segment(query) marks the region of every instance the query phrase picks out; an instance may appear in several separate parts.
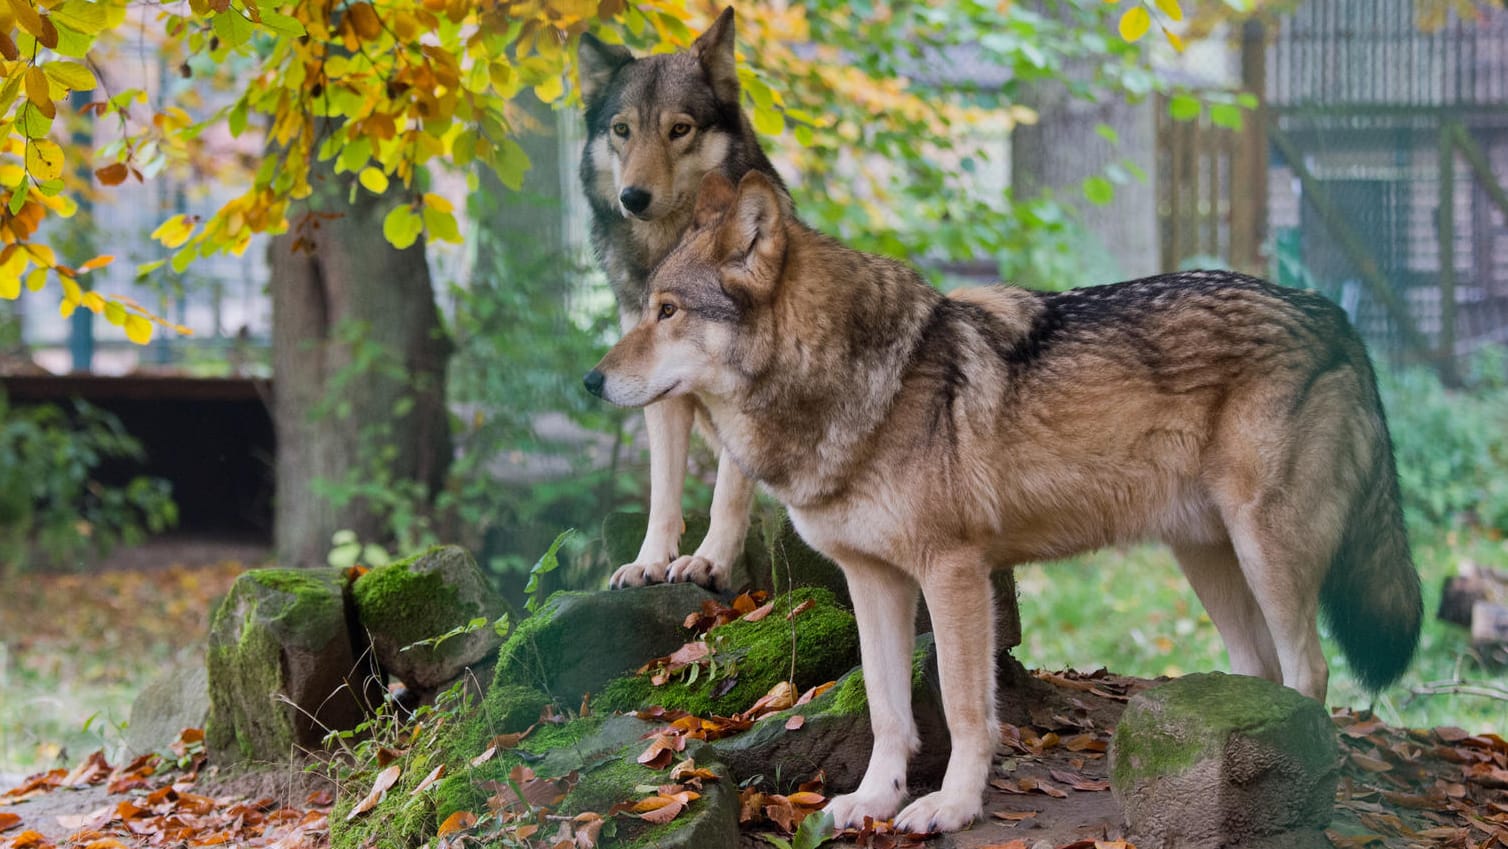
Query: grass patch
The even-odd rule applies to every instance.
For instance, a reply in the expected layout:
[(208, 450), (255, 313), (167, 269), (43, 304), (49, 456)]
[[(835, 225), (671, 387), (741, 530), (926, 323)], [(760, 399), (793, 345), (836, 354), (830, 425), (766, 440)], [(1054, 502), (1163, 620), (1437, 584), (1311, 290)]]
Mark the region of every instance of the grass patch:
[(22, 775), (81, 761), (86, 754), (103, 747), (114, 762), (133, 699), (152, 677), (172, 663), (202, 663), (210, 606), (244, 568), (240, 564), (227, 563), (212, 567), (106, 571), (93, 574), (31, 573), (11, 580), (0, 597), (0, 761), (0, 773)]
[[(1016, 656), (1029, 666), (1049, 669), (1072, 668), (1090, 670), (1103, 666), (1117, 673), (1146, 677), (1229, 669), (1223, 642), (1165, 546), (1141, 546), (1120, 550), (1108, 550), (1056, 563), (1023, 567), (1017, 571), (1024, 641)], [(1462, 532), (1416, 532), (1412, 544), (1424, 591), (1424, 620), (1419, 649), (1405, 677), (1373, 699), (1358, 685), (1334, 641), (1325, 638), (1325, 653), (1331, 669), (1329, 699), (1331, 706), (1374, 707), (1380, 718), (1392, 724), (1413, 727), (1456, 725), (1475, 732), (1502, 730), (1508, 707), (1493, 699), (1452, 695), (1414, 696), (1409, 690), (1422, 683), (1459, 678), (1497, 680), (1499, 673), (1481, 668), (1474, 660), (1467, 630), (1435, 619), (1442, 582), (1463, 558), (1497, 564), (1508, 560), (1508, 542)]]

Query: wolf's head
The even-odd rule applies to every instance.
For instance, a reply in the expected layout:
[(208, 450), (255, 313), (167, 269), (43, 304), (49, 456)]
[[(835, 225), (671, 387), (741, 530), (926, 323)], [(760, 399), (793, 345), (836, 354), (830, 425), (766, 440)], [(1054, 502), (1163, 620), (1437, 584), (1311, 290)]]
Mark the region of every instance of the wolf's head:
[(650, 297), (641, 319), (584, 379), (588, 390), (619, 406), (642, 406), (669, 396), (692, 394), (729, 397), (758, 372), (768, 356), (768, 318), (786, 260), (788, 200), (762, 172), (749, 171), (736, 189), (724, 175), (713, 171), (704, 178), (696, 198), (693, 221), (685, 236), (650, 277)]
[(737, 168), (738, 160), (763, 159), (740, 107), (735, 55), (734, 18), (731, 6), (684, 52), (635, 58), (622, 46), (606, 44), (588, 33), (580, 37), (579, 75), (589, 137), (583, 160), (583, 180), (595, 207), (651, 222), (688, 209), (703, 175), (718, 168), (737, 175), (759, 163), (747, 161)]

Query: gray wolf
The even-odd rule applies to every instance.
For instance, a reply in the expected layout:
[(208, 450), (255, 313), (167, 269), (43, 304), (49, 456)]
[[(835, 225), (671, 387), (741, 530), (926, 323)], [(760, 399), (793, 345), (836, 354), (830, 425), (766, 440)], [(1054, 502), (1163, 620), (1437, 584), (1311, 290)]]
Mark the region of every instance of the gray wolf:
[[(698, 184), (709, 171), (736, 180), (752, 169), (764, 173), (782, 196), (785, 190), (741, 107), (736, 65), (733, 9), (729, 8), (685, 52), (636, 58), (626, 49), (583, 34), (578, 50), (580, 87), (588, 132), (581, 163), (583, 186), (591, 207), (593, 245), (615, 293), (624, 330), (637, 323), (645, 304), (648, 274), (679, 240), (690, 220)], [(754, 486), (726, 456), (719, 460), (708, 535), (692, 555), (678, 556), (683, 522), (681, 499), (696, 401), (689, 396), (676, 396), (645, 408), (651, 487), (648, 529), (635, 561), (616, 570), (610, 582), (616, 587), (689, 580), (726, 590), (729, 572), (747, 533)]]
[(954, 830), (978, 817), (996, 738), (991, 570), (1145, 538), (1166, 540), (1226, 644), (1233, 672), (1269, 678), (1323, 702), (1328, 675), (1315, 618), (1320, 608), (1360, 680), (1376, 690), (1398, 678), (1414, 652), (1421, 616), (1420, 590), (1402, 520), (1390, 439), (1368, 356), (1341, 310), (1321, 297), (1229, 272), (1188, 272), (1053, 294), (1000, 286), (939, 293), (903, 264), (849, 249), (790, 218), (770, 181), (751, 173), (736, 188), (720, 175), (706, 178), (687, 237), (656, 270), (642, 320), (587, 374), (587, 387), (614, 404), (635, 405), (690, 394), (704, 403), (725, 453), (787, 506), (797, 532), (843, 568), (854, 601), (875, 744), (866, 776), (855, 791), (829, 805), (840, 825), (895, 815), (906, 792), (906, 763), (919, 743), (909, 703), (913, 616), (919, 589), (932, 612), (952, 753), (941, 789), (911, 802), (895, 820), (902, 831)]

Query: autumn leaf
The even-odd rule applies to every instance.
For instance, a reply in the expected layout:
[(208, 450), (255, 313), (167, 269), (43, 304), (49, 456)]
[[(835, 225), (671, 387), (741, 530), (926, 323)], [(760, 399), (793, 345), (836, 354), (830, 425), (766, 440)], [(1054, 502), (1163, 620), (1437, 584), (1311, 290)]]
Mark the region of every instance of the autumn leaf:
[(9, 812), (0, 811), (0, 832), (6, 831), (16, 827), (21, 824), (22, 818), (17, 814)]
[(417, 796), (427, 789), (446, 774), (446, 766), (442, 763), (436, 767), (410, 791), (410, 796)]
[(467, 811), (456, 811), (450, 815), (440, 825), (437, 832), (437, 836), (443, 838), (451, 834), (471, 828), (478, 822), (478, 816), (474, 813)]
[(1134, 5), (1126, 10), (1121, 17), (1118, 24), (1118, 32), (1125, 41), (1134, 43), (1142, 38), (1150, 28), (1152, 22), (1150, 14), (1147, 9), (1139, 5)]
[(350, 822), (360, 815), (368, 812), (381, 802), (390, 788), (396, 783), (402, 772), (401, 765), (393, 764), (380, 772), (376, 778), (370, 791), (347, 815), (346, 821)]

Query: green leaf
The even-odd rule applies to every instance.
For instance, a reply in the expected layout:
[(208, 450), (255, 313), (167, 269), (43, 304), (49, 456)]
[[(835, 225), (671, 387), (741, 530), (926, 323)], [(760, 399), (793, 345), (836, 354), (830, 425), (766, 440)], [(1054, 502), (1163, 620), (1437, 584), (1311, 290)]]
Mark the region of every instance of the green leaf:
[(303, 24), (295, 18), (275, 12), (263, 10), (260, 14), (262, 26), (280, 35), (291, 38), (298, 38), (306, 35), (307, 31)]
[(778, 109), (772, 107), (755, 107), (752, 123), (756, 131), (763, 135), (774, 136), (782, 135), (785, 128), (785, 122), (783, 114)]
[(523, 176), (530, 166), (528, 155), (515, 140), (510, 137), (502, 140), (498, 147), (493, 167), (500, 181), (508, 188), (516, 191), (521, 188)]
[(24, 137), (30, 139), (44, 139), (49, 135), (54, 119), (49, 117), (34, 103), (28, 100), (21, 105), (19, 112), (19, 120), (21, 132)]
[(1111, 144), (1118, 144), (1120, 139), (1118, 132), (1108, 124), (1100, 123), (1095, 128), (1095, 133)]
[(247, 128), (249, 107), (245, 98), (241, 98), (236, 102), (227, 115), (227, 126), (233, 136), (239, 137)]
[(1110, 180), (1102, 176), (1093, 176), (1086, 179), (1083, 183), (1083, 193), (1086, 199), (1097, 205), (1105, 205), (1111, 202), (1114, 198), (1115, 191), (1114, 186)]
[(123, 327), (126, 321), (127, 314), (124, 308), (120, 303), (112, 301), (106, 301), (104, 314), (105, 318), (110, 324)]
[(525, 606), (531, 613), (536, 611), (542, 600), (537, 597), (540, 576), (553, 571), (559, 567), (558, 552), (562, 544), (574, 533), (574, 529), (568, 529), (557, 536), (546, 551), (531, 569), (529, 578), (524, 591), (531, 596)]
[(391, 209), (384, 218), (383, 233), (388, 242), (400, 250), (411, 247), (417, 240), (423, 229), (423, 220), (409, 204), (401, 204)]
[(18, 215), (24, 205), (30, 186), (30, 181), (24, 181), (14, 190), (8, 204), (8, 209), (11, 215)]
[(1210, 109), (1210, 118), (1212, 123), (1217, 126), (1233, 130), (1241, 130), (1243, 123), (1242, 111), (1240, 107), (1232, 104), (1211, 104)]
[(426, 206), (422, 214), (424, 225), (429, 238), (439, 241), (458, 243), (463, 242), (454, 214), (448, 211), (439, 210)]
[(1181, 93), (1173, 96), (1169, 102), (1169, 114), (1174, 120), (1183, 121), (1188, 121), (1196, 119), (1202, 111), (1202, 105), (1198, 99), (1186, 93)]
[(223, 12), (217, 13), (212, 20), (212, 25), (215, 32), (220, 38), (223, 45), (234, 48), (243, 45), (253, 37), (257, 29), (256, 25), (234, 9), (228, 9)]

